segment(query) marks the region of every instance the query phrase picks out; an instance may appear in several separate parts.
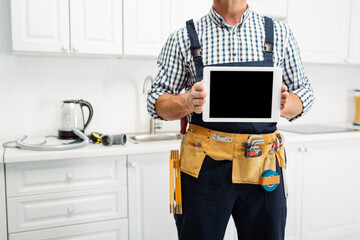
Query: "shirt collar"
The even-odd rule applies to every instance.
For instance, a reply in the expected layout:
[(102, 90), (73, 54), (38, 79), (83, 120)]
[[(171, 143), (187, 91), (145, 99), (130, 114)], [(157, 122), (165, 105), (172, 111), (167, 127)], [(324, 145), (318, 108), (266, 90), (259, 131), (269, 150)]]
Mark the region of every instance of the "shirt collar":
[[(222, 17), (215, 11), (213, 7), (212, 7), (209, 14), (210, 18), (217, 26), (222, 27), (232, 28), (232, 26), (228, 25)], [(239, 25), (242, 25), (244, 22), (249, 16), (252, 10), (251, 9), (248, 4), (247, 9), (242, 16)]]

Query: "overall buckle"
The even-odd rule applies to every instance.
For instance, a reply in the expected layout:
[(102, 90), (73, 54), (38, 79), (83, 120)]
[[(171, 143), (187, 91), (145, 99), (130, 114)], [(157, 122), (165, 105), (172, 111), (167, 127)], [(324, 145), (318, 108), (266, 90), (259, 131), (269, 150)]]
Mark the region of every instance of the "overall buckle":
[(265, 43), (264, 47), (264, 51), (270, 53), (274, 52), (273, 51), (273, 44), (267, 43)]
[(201, 57), (202, 55), (201, 48), (197, 48), (195, 49), (191, 49), (191, 51), (193, 58)]

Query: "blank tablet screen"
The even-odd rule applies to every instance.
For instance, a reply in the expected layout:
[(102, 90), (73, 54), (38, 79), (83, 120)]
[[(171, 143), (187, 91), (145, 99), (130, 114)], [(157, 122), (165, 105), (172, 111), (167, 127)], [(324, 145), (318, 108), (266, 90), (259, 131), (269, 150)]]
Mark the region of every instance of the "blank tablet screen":
[(210, 89), (209, 116), (212, 118), (271, 118), (273, 83), (273, 71), (258, 71), (210, 71)]

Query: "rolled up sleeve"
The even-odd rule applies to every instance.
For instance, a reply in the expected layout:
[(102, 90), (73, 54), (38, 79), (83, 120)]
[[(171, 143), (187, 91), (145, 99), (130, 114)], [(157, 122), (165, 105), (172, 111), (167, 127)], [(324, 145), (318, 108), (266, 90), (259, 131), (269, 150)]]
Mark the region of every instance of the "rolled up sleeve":
[(148, 93), (147, 102), (147, 109), (151, 117), (155, 119), (161, 119), (156, 112), (155, 108), (155, 104), (157, 100), (161, 95), (166, 94), (179, 94), (185, 86), (185, 78), (186, 72), (184, 60), (180, 47), (178, 43), (178, 32), (172, 34), (168, 39), (162, 49), (159, 56), (157, 61), (157, 65), (159, 70), (154, 82), (151, 88)]
[(293, 121), (307, 113), (313, 105), (315, 98), (313, 89), (311, 84), (306, 74), (305, 73), (300, 54), (299, 48), (292, 32), (290, 30), (286, 49), (284, 54), (283, 73), (283, 80), (285, 85), (287, 85), (289, 92), (295, 94), (299, 97), (302, 102), (303, 106), (303, 112), (297, 116), (287, 120)]

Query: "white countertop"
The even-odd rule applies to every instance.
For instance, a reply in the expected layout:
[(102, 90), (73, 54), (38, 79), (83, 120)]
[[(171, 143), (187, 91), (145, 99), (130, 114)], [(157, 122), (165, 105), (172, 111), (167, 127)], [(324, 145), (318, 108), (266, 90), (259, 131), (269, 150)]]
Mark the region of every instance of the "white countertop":
[[(172, 149), (180, 149), (180, 140), (173, 140), (171, 141), (166, 141), (148, 142), (136, 144), (129, 141), (124, 145), (104, 146), (100, 144), (91, 144), (88, 146), (83, 148), (71, 150), (55, 151), (38, 151), (24, 150), (16, 148), (10, 148), (4, 149), (0, 146), (0, 151), (4, 153), (4, 163), (27, 162), (32, 161), (55, 160), (77, 158), (85, 158), (100, 157), (122, 155), (139, 154), (161, 152), (168, 151)], [(299, 143), (303, 142), (326, 141), (345, 139), (360, 139), (360, 131), (358, 132), (326, 133), (318, 134), (300, 134), (288, 132), (282, 132), (285, 139), (285, 143)]]

